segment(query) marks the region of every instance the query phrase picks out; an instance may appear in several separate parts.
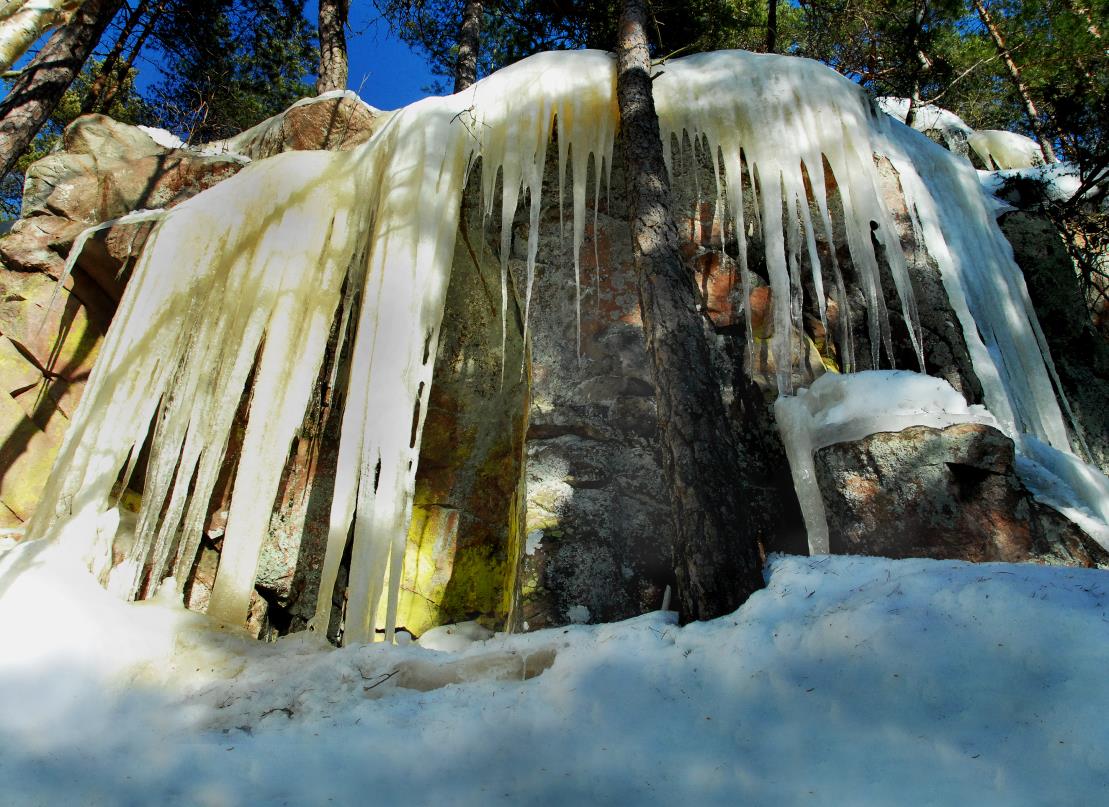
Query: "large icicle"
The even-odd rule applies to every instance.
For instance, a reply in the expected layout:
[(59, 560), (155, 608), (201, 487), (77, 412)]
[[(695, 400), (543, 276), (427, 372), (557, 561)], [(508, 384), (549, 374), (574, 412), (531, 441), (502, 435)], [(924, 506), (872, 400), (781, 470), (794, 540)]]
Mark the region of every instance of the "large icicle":
[[(99, 518), (121, 469), (130, 468), (152, 429), (154, 433), (137, 535), (128, 559), (130, 578), (120, 588), (131, 594), (141, 591), (143, 567), (152, 562), (158, 575), (164, 570), (190, 493), (193, 501), (187, 521), (194, 528), (205, 514), (235, 412), (261, 344), (246, 445), (240, 459), (236, 486), (251, 493), (235, 499), (212, 611), (228, 621), (241, 622), (258, 559), (249, 555), (268, 524), (280, 472), (318, 369), (343, 276), (363, 227), (351, 221), (357, 180), (351, 155), (300, 153), (280, 156), (261, 168), (250, 168), (164, 217), (138, 262), (59, 457), (29, 532), (38, 536), (60, 532), (75, 515), (78, 524)], [(103, 569), (110, 558), (110, 545), (81, 547), (93, 568)], [(195, 556), (178, 552), (186, 574)], [(241, 615), (229, 602), (244, 603)]]
[[(821, 295), (816, 308), (823, 313), (823, 279), (809, 207), (809, 188), (822, 214), (825, 238), (831, 233), (823, 184), (825, 160), (838, 184), (852, 259), (861, 277), (868, 309), (873, 365), (878, 366), (880, 346), (893, 355), (873, 239), (884, 247), (920, 365), (923, 361), (915, 301), (892, 218), (881, 197), (873, 157), (876, 113), (861, 89), (815, 63), (790, 57), (723, 51), (669, 61), (654, 86), (664, 143), (687, 134), (694, 143), (706, 138), (710, 153), (721, 152), (727, 195), (736, 234), (744, 232), (742, 161), (757, 183), (756, 199), (772, 292), (773, 352), (780, 391), (792, 390), (790, 339), (798, 336), (801, 305), (799, 268), (803, 251)], [(740, 238), (740, 265), (746, 264), (746, 247)], [(835, 266), (836, 291), (843, 285)]]
[[(502, 321), (507, 321), (508, 265), (514, 218), (522, 190), (526, 188), (531, 208), (527, 272), (530, 290), (538, 247), (538, 219), (547, 146), (557, 116), (560, 141), (587, 144), (570, 152), (571, 164), (584, 166), (591, 154), (599, 162), (610, 159), (615, 124), (612, 57), (602, 52), (584, 52), (573, 57), (574, 70), (563, 54), (541, 54), (491, 76), (456, 97), (427, 100), (399, 112), (372, 142), (390, 156), (382, 162), (379, 185), (390, 190), (383, 198), (371, 240), (370, 268), (352, 363), (354, 369), (342, 434), (338, 475), (322, 581), (312, 628), (326, 632), (336, 576), (352, 519), (355, 532), (344, 641), (370, 641), (382, 621), (389, 640), (393, 631), (401, 565), (410, 517), (423, 420), (426, 411), (466, 171), (476, 158), (481, 157), (483, 210), (492, 214), (499, 175), (501, 182)], [(584, 228), (584, 202), (574, 207), (574, 232)], [(377, 612), (384, 593), (388, 603), (384, 621)]]

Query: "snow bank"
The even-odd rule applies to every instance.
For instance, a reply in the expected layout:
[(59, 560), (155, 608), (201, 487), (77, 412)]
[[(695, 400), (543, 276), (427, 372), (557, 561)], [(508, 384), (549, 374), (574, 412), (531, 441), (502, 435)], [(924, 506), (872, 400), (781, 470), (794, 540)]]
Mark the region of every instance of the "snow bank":
[(113, 603), (94, 585), (55, 616), (81, 628), (50, 658), (20, 664), (24, 647), (7, 636), (0, 668), (0, 777), (6, 804), (357, 804), (372, 793), (375, 804), (523, 804), (974, 805), (1097, 804), (1109, 787), (1109, 692), (1102, 681), (1109, 661), (1109, 589), (1104, 572), (1031, 566), (846, 557), (778, 558), (768, 568), (769, 585), (732, 616), (679, 629), (664, 612), (613, 625), (577, 626), (474, 642), (457, 654), (377, 644), (330, 650), (303, 635), (268, 646), (209, 631), (180, 629), (173, 654), (139, 672), (120, 664), (110, 676), (95, 660), (102, 637), (135, 632), (130, 622), (152, 606)]
[(1033, 182), (1040, 186), (1045, 197), (1050, 201), (1065, 202), (1069, 200), (1081, 189), (1082, 181), (1078, 167), (1069, 163), (1055, 163), (1044, 165), (1035, 165), (1030, 167), (993, 171), (979, 171), (979, 178), (984, 190), (1004, 201), (1003, 195), (1007, 185), (1014, 180), (1023, 180)]

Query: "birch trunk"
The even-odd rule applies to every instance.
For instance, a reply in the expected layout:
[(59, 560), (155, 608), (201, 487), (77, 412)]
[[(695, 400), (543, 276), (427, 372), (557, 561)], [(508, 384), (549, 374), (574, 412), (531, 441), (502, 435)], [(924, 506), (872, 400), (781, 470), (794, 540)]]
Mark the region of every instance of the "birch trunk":
[(81, 4), (84, 0), (27, 0), (21, 3), (6, 3), (0, 11), (0, 72), (6, 72), (28, 49), (41, 35), (53, 26), (64, 23)]
[(0, 106), (0, 176), (6, 175), (52, 113), (66, 90), (78, 74), (123, 0), (87, 0), (76, 12), (68, 23), (56, 31), (19, 77)]

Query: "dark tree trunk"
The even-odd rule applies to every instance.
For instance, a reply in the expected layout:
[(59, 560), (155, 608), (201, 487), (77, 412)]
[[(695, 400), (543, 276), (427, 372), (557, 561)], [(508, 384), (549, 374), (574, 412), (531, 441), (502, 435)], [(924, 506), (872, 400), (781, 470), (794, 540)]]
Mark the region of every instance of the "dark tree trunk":
[(778, 0), (768, 0), (768, 14), (767, 27), (766, 50), (769, 53), (775, 53), (777, 49), (777, 4)]
[(317, 92), (321, 94), (329, 91), (346, 89), (348, 81), (348, 58), (345, 31), (350, 0), (319, 0), (319, 35), (321, 59), (317, 83)]
[(480, 36), (483, 11), (483, 4), (481, 0), (467, 0), (464, 10), (459, 39), (457, 64), (456, 62), (454, 93), (459, 92), (469, 87), (476, 81), (477, 61), (480, 44)]
[(645, 337), (655, 383), (663, 464), (671, 496), (675, 537), (674, 564), (682, 615), (685, 620), (712, 618), (734, 610), (763, 585), (760, 555), (739, 490), (743, 475), (718, 386), (711, 371), (708, 344), (692, 278), (678, 252), (678, 237), (671, 211), (671, 194), (653, 98), (646, 34), (646, 5), (644, 0), (625, 0), (617, 41), (617, 91), (626, 164), (633, 243)]
[(120, 5), (122, 0), (88, 0), (74, 15), (68, 23), (53, 34), (39, 53), (21, 74), (0, 106), (0, 177), (7, 174), (53, 112), (66, 90), (80, 71)]
[(160, 0), (151, 13), (126, 57), (119, 61), (115, 68), (114, 75), (108, 82), (106, 89), (100, 101), (100, 110), (106, 112), (111, 108), (121, 89), (125, 86), (130, 70), (167, 6), (167, 0)]
[(1040, 120), (1039, 112), (1024, 81), (1019, 68), (1009, 51), (1004, 38), (982, 0), (971, 0), (980, 19), (990, 34), (998, 53), (1023, 104), (1029, 125), (1041, 147), (1046, 163), (1058, 162), (1051, 141)]
[(905, 120), (907, 126), (912, 127), (919, 107), (923, 105), (921, 93), (922, 76), (931, 68), (932, 63), (920, 46), (925, 18), (928, 13), (928, 4), (927, 0), (917, 10), (910, 22), (908, 31), (909, 49), (912, 53), (915, 63), (909, 96), (909, 104)]
[(81, 114), (87, 114), (98, 111), (100, 102), (117, 67), (122, 56), (127, 42), (131, 37), (136, 27), (149, 8), (149, 0), (140, 0), (137, 6), (130, 12), (116, 41), (106, 57), (96, 77), (93, 81), (82, 103)]

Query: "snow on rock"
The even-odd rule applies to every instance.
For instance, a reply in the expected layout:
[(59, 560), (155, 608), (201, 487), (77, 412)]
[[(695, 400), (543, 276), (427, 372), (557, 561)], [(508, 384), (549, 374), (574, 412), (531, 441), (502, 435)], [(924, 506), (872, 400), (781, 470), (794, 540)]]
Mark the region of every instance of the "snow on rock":
[(968, 143), (986, 166), (995, 166), (999, 169), (1017, 169), (1044, 164), (1043, 152), (1035, 141), (1023, 135), (1003, 130), (979, 130), (968, 136)]
[[(913, 128), (919, 131), (939, 130), (946, 135), (953, 132), (968, 138), (975, 132), (958, 115), (935, 105), (927, 104), (915, 108)], [(880, 97), (877, 102), (882, 111), (903, 123), (907, 116), (910, 104), (909, 99), (890, 97)]]
[[(378, 644), (334, 649), (305, 634), (268, 645), (182, 624), (170, 646), (143, 649), (141, 666), (101, 664), (115, 637), (139, 635), (142, 618), (177, 618), (165, 603), (126, 605), (112, 600), (93, 583), (62, 576), (42, 599), (61, 597), (54, 612), (26, 610), (11, 618), (33, 589), (25, 585), (19, 597), (0, 569), (5, 652), (0, 658), (0, 777), (6, 804), (209, 805), (361, 803), (371, 791), (377, 804), (522, 804), (977, 805), (1098, 804), (1109, 786), (1109, 690), (1102, 684), (1109, 661), (1109, 586), (1105, 572), (1033, 566), (848, 557), (775, 557), (768, 568), (768, 585), (732, 616), (680, 628), (664, 612), (610, 625), (572, 626), (520, 636), (498, 636), (453, 653)], [(70, 627), (49, 656), (26, 654), (36, 624), (61, 620)], [(38, 551), (38, 583), (45, 583), (56, 566)]]
[(994, 171), (979, 171), (979, 178), (984, 190), (1005, 202), (1006, 187), (1015, 181), (1025, 181), (1035, 183), (1045, 198), (1055, 202), (1067, 202), (1081, 189), (1082, 183), (1079, 168), (1071, 163), (1053, 163), (1028, 167)]
[(187, 144), (176, 135), (164, 129), (146, 126), (138, 124), (137, 128), (144, 132), (159, 145), (165, 148), (172, 149), (182, 149), (187, 148)]
[[(963, 397), (944, 380), (908, 371), (870, 371), (848, 375), (828, 374), (816, 380), (810, 388), (799, 390), (796, 396), (779, 398), (775, 403), (775, 413), (808, 532), (811, 553), (820, 554), (830, 552), (829, 531), (824, 503), (812, 458), (819, 449), (837, 443), (855, 441), (879, 432), (898, 432), (915, 425), (939, 429), (961, 423), (977, 423), (1005, 430), (984, 406), (968, 406)], [(1036, 499), (1059, 511), (1109, 551), (1109, 478), (1068, 451), (1060, 450), (1033, 436), (1009, 431), (1017, 452), (1016, 469)]]
[(944, 380), (908, 371), (868, 371), (848, 375), (826, 374), (792, 397), (780, 397), (775, 403), (775, 414), (809, 536), (810, 551), (815, 555), (829, 552), (829, 536), (826, 515), (813, 464), (813, 455), (819, 448), (836, 443), (854, 440), (879, 432), (895, 432), (913, 426), (945, 427), (957, 423), (973, 422), (997, 426), (994, 418), (982, 406), (968, 406), (964, 398)]

